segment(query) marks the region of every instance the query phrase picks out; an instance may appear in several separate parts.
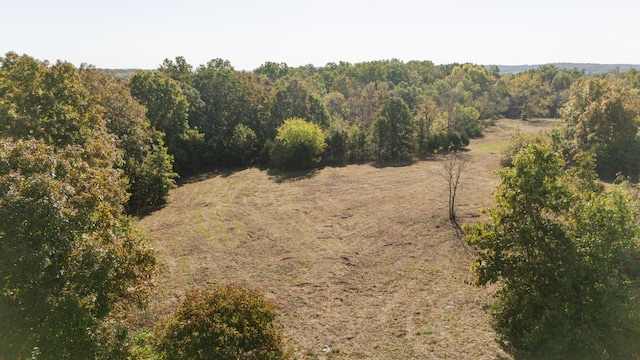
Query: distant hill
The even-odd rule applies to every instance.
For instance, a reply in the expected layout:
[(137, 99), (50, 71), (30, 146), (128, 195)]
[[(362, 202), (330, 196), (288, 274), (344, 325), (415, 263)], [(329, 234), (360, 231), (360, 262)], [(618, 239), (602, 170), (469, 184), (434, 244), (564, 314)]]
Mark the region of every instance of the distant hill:
[[(632, 69), (640, 70), (640, 64), (604, 64), (582, 63), (553, 63), (549, 65), (553, 65), (559, 69), (573, 69), (584, 70), (586, 74), (594, 75), (599, 74), (617, 72), (623, 72)], [(493, 66), (497, 66), (501, 74), (510, 74), (517, 73), (537, 68), (544, 65), (538, 64), (540, 65), (490, 65)]]
[[(640, 71), (640, 64), (605, 64), (583, 63), (553, 63), (548, 65), (553, 65), (559, 69), (573, 69), (584, 70), (587, 75), (593, 75), (617, 72), (622, 72), (633, 69)], [(534, 65), (484, 65), (487, 67), (497, 67), (501, 75), (518, 73), (526, 71), (531, 69), (535, 69), (548, 64), (538, 64)], [(144, 69), (102, 69), (113, 74), (114, 76), (125, 80), (131, 77), (135, 72)]]

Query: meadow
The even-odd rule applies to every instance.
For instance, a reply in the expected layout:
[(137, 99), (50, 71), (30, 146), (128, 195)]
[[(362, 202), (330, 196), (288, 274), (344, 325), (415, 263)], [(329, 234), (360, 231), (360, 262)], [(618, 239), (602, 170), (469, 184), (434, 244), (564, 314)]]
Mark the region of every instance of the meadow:
[[(477, 359), (512, 358), (501, 346), (488, 311), (495, 288), (472, 287), (470, 267), (472, 258), (455, 235), (447, 213), (448, 186), (441, 154), (410, 164), (366, 164), (324, 168), (309, 172), (274, 172), (253, 168), (207, 174), (197, 178), (185, 179), (171, 194), (165, 207), (141, 219), (140, 224), (156, 249), (159, 266), (155, 289), (148, 312), (150, 322), (172, 312), (186, 291), (234, 282), (261, 291), (278, 305), (278, 323), (297, 358), (308, 359)], [(473, 223), (483, 216), (481, 211), (493, 204), (492, 191), (499, 181), (491, 170), (499, 167), (499, 152), (515, 131), (536, 132), (552, 128), (556, 121), (539, 119), (527, 121), (501, 119), (486, 129), (483, 137), (472, 141), (466, 152), (472, 159), (462, 173), (456, 209), (460, 223)]]

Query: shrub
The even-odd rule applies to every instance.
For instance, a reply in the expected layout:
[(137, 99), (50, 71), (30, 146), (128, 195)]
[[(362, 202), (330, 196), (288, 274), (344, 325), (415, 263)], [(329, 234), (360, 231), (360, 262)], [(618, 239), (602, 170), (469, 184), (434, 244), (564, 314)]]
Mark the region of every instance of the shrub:
[(315, 167), (320, 161), (326, 145), (322, 131), (318, 125), (311, 123), (299, 118), (292, 118), (287, 120), (278, 129), (277, 135), (271, 146), (269, 153), (272, 165), (278, 168), (291, 169), (309, 169)]
[(504, 167), (513, 167), (513, 160), (517, 154), (526, 148), (530, 144), (549, 144), (549, 139), (545, 133), (528, 134), (524, 133), (518, 129), (514, 134), (508, 144), (500, 153), (500, 164)]
[(464, 148), (469, 145), (469, 139), (464, 133), (452, 132), (448, 134), (445, 132), (438, 132), (429, 136), (427, 144), (427, 149), (431, 151), (455, 151), (460, 150)]
[(156, 333), (160, 335), (156, 345), (157, 350), (168, 359), (284, 359), (283, 343), (278, 330), (273, 323), (275, 316), (275, 304), (262, 296), (259, 292), (246, 289), (234, 284), (230, 284), (210, 290), (196, 291), (189, 293), (171, 318), (159, 325)]

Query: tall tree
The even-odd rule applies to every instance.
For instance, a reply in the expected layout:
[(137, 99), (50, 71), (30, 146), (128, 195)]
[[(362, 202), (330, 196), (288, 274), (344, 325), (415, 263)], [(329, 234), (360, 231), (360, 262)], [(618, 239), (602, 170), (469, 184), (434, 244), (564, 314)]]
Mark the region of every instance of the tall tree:
[(118, 303), (131, 300), (144, 301), (154, 263), (153, 253), (144, 243), (144, 239), (121, 214), (122, 206), (126, 199), (125, 184), (120, 172), (114, 168), (95, 166), (83, 160), (84, 151), (76, 146), (58, 149), (39, 140), (20, 140), (2, 139), (0, 143), (0, 193), (4, 194), (0, 199), (0, 278), (3, 288), (0, 298), (0, 358), (29, 358), (35, 351), (37, 359), (78, 359), (95, 358), (98, 353), (106, 350), (100, 345), (113, 341), (102, 337), (104, 327), (114, 323), (112, 315)]
[(138, 71), (129, 81), (130, 90), (133, 97), (146, 107), (146, 115), (154, 129), (163, 133), (165, 142), (169, 153), (174, 156), (174, 166), (177, 173), (182, 175), (192, 174), (200, 170), (202, 166), (201, 155), (203, 136), (195, 129), (190, 127), (188, 121), (189, 104), (178, 83), (160, 72)]
[(577, 150), (590, 152), (595, 155), (598, 173), (604, 178), (612, 179), (619, 173), (634, 177), (638, 176), (640, 157), (640, 145), (637, 134), (638, 130), (638, 99), (628, 90), (606, 80), (593, 78), (576, 84), (572, 89), (569, 100), (563, 111), (563, 118), (569, 130), (569, 135), (574, 139)]
[(0, 270), (0, 282), (4, 290), (0, 293), (0, 358), (72, 359), (112, 358), (126, 349), (121, 332), (113, 327), (116, 322), (115, 311), (125, 301), (144, 301), (154, 264), (153, 255), (141, 236), (121, 213), (127, 198), (125, 177), (117, 167), (121, 160), (115, 136), (109, 133), (96, 98), (87, 91), (76, 68), (67, 63), (59, 62), (54, 65), (9, 52), (0, 62), (0, 191)]
[(640, 350), (637, 342), (627, 341), (640, 335), (640, 311), (633, 286), (640, 279), (639, 252), (640, 219), (635, 200), (620, 187), (605, 188), (597, 182), (588, 158), (578, 161), (578, 167), (568, 170), (561, 155), (545, 145), (531, 144), (515, 158), (513, 167), (500, 170), (501, 183), (495, 193), (497, 206), (489, 211), (489, 219), (468, 228), (468, 242), (478, 249), (474, 267), (478, 284), (499, 283), (498, 300), (493, 309), (498, 329), (515, 348), (541, 358), (630, 358)]
[(173, 150), (179, 142), (179, 139), (186, 133), (189, 128), (188, 119), (188, 102), (177, 83), (172, 79), (159, 72), (138, 71), (130, 80), (130, 90), (133, 97), (146, 107), (146, 114), (152, 125), (155, 129), (165, 134), (165, 141), (168, 147)]
[(266, 75), (270, 80), (274, 82), (290, 73), (290, 68), (286, 63), (266, 62), (254, 70), (254, 73)]
[(161, 133), (153, 130), (145, 114), (145, 108), (132, 97), (124, 81), (116, 79), (105, 72), (91, 67), (83, 67), (80, 72), (84, 86), (96, 97), (102, 109), (108, 133), (115, 135), (117, 148), (122, 151), (123, 161), (117, 167), (123, 170), (128, 180), (128, 191), (131, 195), (127, 203), (127, 210), (131, 213), (137, 213), (165, 203), (170, 189), (174, 186), (173, 158), (167, 154), (167, 149), (163, 144)]
[(255, 133), (260, 133), (257, 107), (253, 104), (252, 89), (249, 79), (233, 69), (228, 63), (219, 59), (210, 61), (206, 66), (199, 67), (195, 74), (194, 86), (199, 92), (204, 105), (202, 115), (195, 123), (204, 134), (207, 145), (207, 166), (224, 165), (236, 165), (230, 153), (230, 148), (234, 133), (238, 126), (246, 127)]
[(395, 97), (391, 97), (383, 102), (377, 114), (375, 129), (378, 145), (378, 160), (407, 160), (412, 158), (415, 154), (416, 147), (417, 127), (407, 105), (401, 98)]
[(545, 81), (539, 72), (531, 71), (515, 74), (504, 78), (509, 92), (509, 96), (511, 100), (507, 116), (518, 117), (525, 120), (533, 117), (548, 116), (551, 107), (553, 103), (554, 95), (550, 82)]
[[(71, 63), (61, 62), (51, 65), (28, 56), (19, 56), (14, 53), (8, 53), (4, 58), (0, 58), (0, 136), (19, 138), (31, 137), (41, 139), (47, 143), (60, 148), (69, 145), (88, 145), (93, 141), (104, 140), (104, 144), (113, 144), (113, 139), (106, 134), (105, 122), (93, 98), (83, 86), (77, 69)], [(113, 155), (105, 154), (112, 161), (116, 161), (117, 151)]]
[[(330, 114), (320, 96), (309, 90), (306, 82), (299, 78), (289, 76), (281, 79), (276, 86), (271, 112), (272, 126), (280, 126), (286, 119), (295, 118), (302, 118), (318, 125), (323, 128), (327, 128), (330, 124), (331, 118)], [(272, 131), (276, 129), (269, 129)]]

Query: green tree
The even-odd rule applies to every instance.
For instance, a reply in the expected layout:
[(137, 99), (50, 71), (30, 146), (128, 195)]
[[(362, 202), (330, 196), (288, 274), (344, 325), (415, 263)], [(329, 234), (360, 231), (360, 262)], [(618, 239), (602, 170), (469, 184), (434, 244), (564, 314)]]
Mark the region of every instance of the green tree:
[(347, 120), (348, 109), (345, 97), (343, 93), (337, 92), (331, 92), (324, 97), (324, 101), (327, 109), (329, 112), (330, 116), (339, 119)]
[(188, 123), (191, 128), (197, 127), (202, 122), (202, 118), (205, 116), (204, 109), (205, 105), (201, 98), (201, 94), (195, 87), (195, 73), (193, 69), (193, 66), (187, 63), (184, 57), (179, 56), (175, 58), (175, 62), (166, 58), (157, 70), (177, 82), (182, 92), (185, 96), (189, 105), (188, 114)]
[(453, 129), (463, 134), (468, 137), (478, 137), (482, 135), (484, 130), (484, 125), (479, 118), (480, 114), (474, 107), (464, 106), (456, 103), (452, 110), (452, 117)]
[(524, 119), (525, 120), (534, 117), (541, 117), (548, 116), (554, 99), (554, 93), (549, 81), (544, 80), (539, 72), (532, 71), (528, 71), (504, 77), (505, 83), (507, 87), (510, 99), (510, 103), (507, 115), (512, 117)]
[[(0, 58), (0, 136), (19, 138), (31, 137), (41, 139), (47, 143), (59, 147), (70, 145), (84, 145), (97, 139), (108, 141), (112, 140), (106, 133), (105, 122), (95, 101), (83, 86), (77, 69), (71, 63), (61, 62), (51, 65), (47, 61), (42, 62), (28, 56), (19, 56), (14, 53), (8, 53), (5, 58)], [(116, 151), (108, 160), (115, 161), (118, 155)]]
[(84, 85), (78, 70), (69, 63), (59, 62), (53, 65), (9, 52), (0, 62), (0, 191), (0, 276), (3, 290), (0, 294), (0, 358), (26, 358), (33, 355), (40, 359), (58, 359), (115, 358), (126, 356), (126, 327), (118, 323), (116, 314), (125, 301), (144, 301), (154, 263), (153, 254), (121, 211), (127, 199), (126, 180), (119, 168), (122, 160), (114, 127), (110, 129), (96, 96), (91, 94)]
[(254, 70), (254, 73), (266, 75), (271, 81), (276, 81), (281, 78), (289, 74), (290, 69), (286, 63), (266, 62)]
[(242, 125), (248, 127), (257, 135), (260, 131), (257, 105), (255, 104), (249, 79), (233, 69), (229, 63), (220, 59), (214, 59), (196, 70), (194, 86), (200, 93), (204, 104), (202, 116), (198, 119), (196, 124), (200, 131), (204, 133), (207, 146), (207, 166), (226, 165), (236, 165), (236, 159), (230, 159), (228, 156), (237, 126)]
[(3, 289), (0, 297), (0, 358), (28, 358), (34, 350), (39, 354), (38, 359), (79, 359), (94, 358), (99, 350), (99, 344), (107, 341), (100, 338), (100, 330), (109, 320), (118, 303), (124, 300), (144, 301), (154, 263), (153, 253), (144, 243), (144, 239), (121, 214), (126, 197), (124, 180), (120, 171), (111, 167), (96, 166), (82, 159), (87, 156), (83, 148), (74, 145), (59, 149), (38, 140), (22, 140), (2, 139), (0, 143), (0, 193), (4, 194), (0, 199), (0, 279)]
[(158, 327), (159, 338), (156, 347), (166, 359), (178, 360), (216, 359), (225, 360), (248, 359), (284, 359), (283, 340), (273, 321), (276, 315), (274, 303), (266, 299), (258, 292), (231, 284), (208, 290), (188, 293), (173, 316)]
[(328, 127), (330, 122), (330, 114), (320, 96), (308, 90), (308, 85), (301, 79), (294, 77), (286, 77), (281, 79), (277, 85), (271, 114), (274, 124), (281, 124), (285, 119), (298, 117), (307, 119), (311, 122), (319, 125), (324, 128)]
[(186, 133), (189, 128), (188, 119), (188, 111), (189, 105), (186, 98), (178, 85), (174, 80), (159, 72), (139, 71), (130, 79), (130, 90), (133, 97), (146, 107), (148, 118), (155, 129), (165, 134), (165, 141), (170, 149), (173, 149), (181, 137)]
[(167, 148), (163, 145), (162, 134), (152, 129), (150, 123), (145, 115), (145, 108), (134, 99), (123, 81), (114, 78), (106, 72), (85, 66), (80, 72), (84, 85), (92, 95), (96, 97), (102, 109), (107, 131), (116, 136), (116, 147), (122, 151), (123, 162), (116, 167), (123, 170), (128, 180), (128, 190), (130, 197), (127, 203), (127, 210), (131, 213), (135, 213), (164, 204), (168, 196), (170, 189), (174, 186), (173, 159), (167, 152)]
[(231, 164), (246, 165), (250, 163), (254, 158), (258, 149), (258, 139), (256, 133), (250, 128), (242, 124), (238, 124), (234, 129), (234, 131), (229, 143), (228, 148), (229, 153), (228, 157)]
[(562, 112), (564, 120), (568, 128), (569, 135), (575, 142), (575, 146), (577, 150), (589, 152), (595, 156), (598, 174), (603, 178), (612, 179), (619, 173), (633, 177), (638, 177), (640, 144), (638, 140), (638, 101), (629, 90), (602, 79), (589, 79), (575, 85), (572, 89), (569, 100)]
[(350, 122), (364, 130), (364, 129), (369, 130), (376, 120), (376, 114), (385, 99), (386, 100), (389, 96), (389, 87), (387, 83), (378, 83), (372, 82), (360, 87), (356, 87), (352, 88), (351, 93), (347, 99), (348, 108), (351, 110), (351, 117)]
[(640, 350), (637, 342), (628, 342), (640, 335), (640, 315), (634, 287), (640, 275), (638, 263), (640, 220), (635, 201), (622, 187), (616, 186), (606, 189), (596, 181), (591, 162), (586, 158), (578, 162), (578, 167), (569, 170), (560, 155), (544, 144), (531, 144), (514, 159), (512, 168), (502, 169), (498, 173), (502, 180), (495, 194), (497, 206), (489, 210), (489, 219), (468, 228), (468, 242), (478, 249), (474, 266), (478, 285), (499, 282), (498, 301), (492, 307), (498, 330), (514, 348), (541, 358), (630, 358)]
[(326, 145), (322, 131), (317, 124), (311, 123), (299, 118), (287, 119), (278, 129), (277, 135), (269, 151), (271, 158), (272, 165), (279, 168), (292, 169), (307, 169), (315, 167), (320, 161), (325, 149)]
[(369, 158), (367, 151), (368, 140), (367, 137), (367, 132), (363, 131), (358, 125), (354, 125), (349, 128), (347, 135), (347, 145), (348, 157), (349, 161), (354, 162), (360, 162), (364, 161)]
[(395, 97), (391, 97), (383, 102), (377, 114), (377, 119), (375, 125), (375, 132), (377, 137), (378, 147), (378, 160), (405, 160), (410, 159), (415, 155), (417, 136), (417, 128), (409, 109), (405, 102), (401, 98)]
[(203, 136), (195, 128), (191, 128), (188, 123), (189, 109), (189, 104), (178, 83), (161, 72), (138, 71), (129, 81), (129, 85), (132, 96), (146, 108), (146, 115), (154, 129), (164, 133), (164, 141), (170, 154), (174, 157), (174, 167), (177, 173), (182, 175), (195, 173), (203, 167), (201, 157)]
[(193, 66), (188, 63), (184, 57), (180, 56), (175, 58), (175, 62), (169, 59), (165, 59), (158, 69), (161, 72), (180, 83), (188, 84), (192, 84), (194, 72), (193, 71)]

